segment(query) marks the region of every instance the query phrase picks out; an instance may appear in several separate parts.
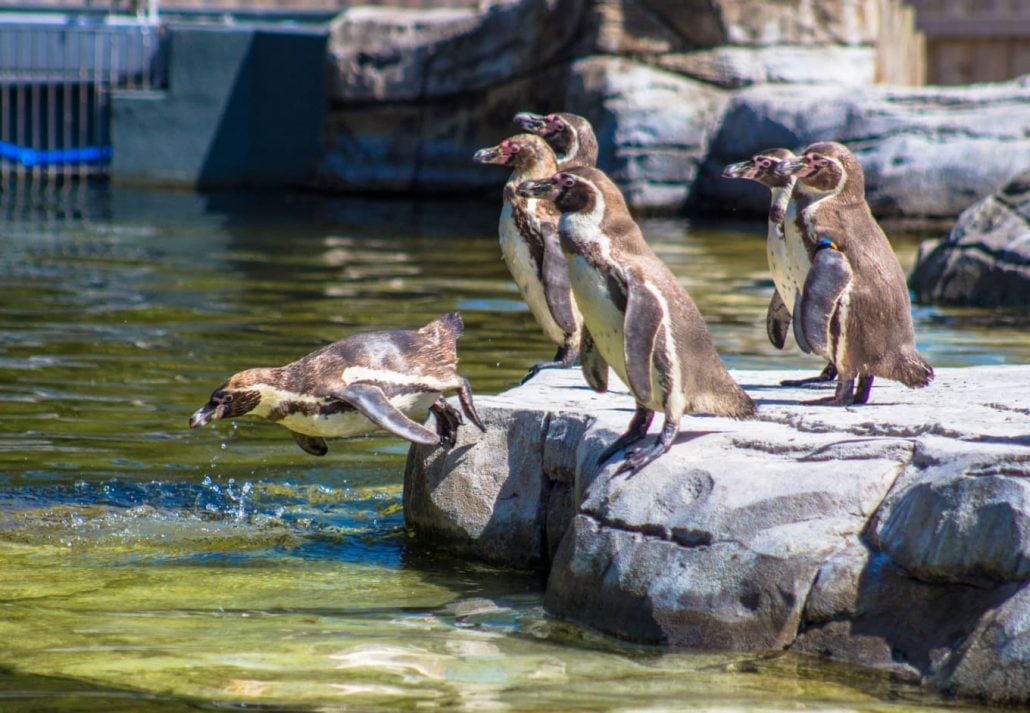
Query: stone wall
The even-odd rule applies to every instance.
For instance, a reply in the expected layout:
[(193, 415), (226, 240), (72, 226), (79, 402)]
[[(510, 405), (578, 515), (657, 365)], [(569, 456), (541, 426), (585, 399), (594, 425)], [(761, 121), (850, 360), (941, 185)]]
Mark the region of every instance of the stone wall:
[(721, 166), (772, 144), (795, 148), (816, 140), (841, 140), (853, 147), (865, 164), (874, 207), (881, 217), (952, 218), (975, 201), (995, 191), (1030, 163), (1030, 86), (1019, 82), (960, 89), (875, 87), (884, 55), (879, 45), (887, 0), (786, 1), (726, 0), (500, 0), (472, 8), (427, 9), (349, 8), (334, 21), (330, 46), (330, 110), (318, 183), (324, 188), (421, 194), (468, 193), (497, 195), (502, 180), (496, 169), (471, 164), (472, 152), (515, 132), (510, 118), (518, 111), (572, 111), (588, 117), (598, 129), (601, 167), (610, 172), (638, 211), (716, 210), (762, 214), (767, 198), (761, 188), (719, 178)]

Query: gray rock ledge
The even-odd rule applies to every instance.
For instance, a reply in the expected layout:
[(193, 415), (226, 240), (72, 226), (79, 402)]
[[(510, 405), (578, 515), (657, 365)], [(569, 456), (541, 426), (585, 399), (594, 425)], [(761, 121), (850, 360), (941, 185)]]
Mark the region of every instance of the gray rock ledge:
[(733, 374), (759, 404), (759, 416), (747, 422), (708, 416), (685, 416), (674, 449), (631, 479), (612, 477), (613, 465), (599, 469), (596, 456), (626, 427), (634, 406), (627, 391), (593, 394), (576, 370), (544, 372), (525, 386), (476, 401), (488, 432), (465, 427), (451, 452), (415, 446), (409, 453), (404, 490), (405, 519), (421, 540), (465, 555), (518, 568), (539, 568), (548, 574), (545, 604), (551, 613), (628, 640), (680, 647), (752, 650), (788, 648), (881, 668), (956, 693), (1001, 702), (1030, 702), (1030, 510), (1030, 365), (941, 369), (931, 387), (917, 392), (889, 382), (876, 382), (869, 405), (840, 409), (800, 404), (830, 391), (778, 387), (779, 379), (799, 377), (795, 371), (738, 371)]

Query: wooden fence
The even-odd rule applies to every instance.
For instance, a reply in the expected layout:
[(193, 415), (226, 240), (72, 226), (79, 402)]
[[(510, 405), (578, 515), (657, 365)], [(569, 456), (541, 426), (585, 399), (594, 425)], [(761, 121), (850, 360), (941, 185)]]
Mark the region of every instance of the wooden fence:
[(926, 35), (927, 78), (930, 83), (951, 85), (985, 81), (999, 81), (1030, 73), (1030, 0), (906, 0), (916, 9), (916, 25)]
[(914, 9), (903, 0), (879, 0), (879, 26), (877, 44), (876, 71), (876, 82), (886, 84), (921, 85), (925, 83), (927, 75), (925, 35), (916, 28), (916, 17)]

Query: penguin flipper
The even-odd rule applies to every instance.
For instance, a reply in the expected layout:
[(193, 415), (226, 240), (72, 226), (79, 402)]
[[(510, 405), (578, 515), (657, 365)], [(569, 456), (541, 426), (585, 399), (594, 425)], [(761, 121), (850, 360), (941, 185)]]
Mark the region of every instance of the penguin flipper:
[(586, 380), (593, 390), (599, 393), (607, 392), (608, 372), (608, 365), (598, 349), (588, 330), (584, 325), (582, 331), (580, 357), (582, 371)]
[(311, 436), (294, 431), (290, 431), (295, 441), (300, 448), (311, 455), (320, 456), (324, 456), (328, 451), (328, 446), (324, 438), (316, 436)]
[(853, 273), (843, 253), (836, 249), (820, 249), (815, 255), (793, 316), (794, 336), (803, 351), (831, 358), (830, 351), (829, 327), (838, 309), (840, 299), (851, 283)]
[(372, 422), (381, 428), (403, 439), (424, 445), (435, 446), (440, 443), (439, 434), (413, 421), (391, 404), (381, 388), (373, 384), (359, 382), (350, 384), (342, 389), (335, 389), (329, 393), (334, 398), (350, 403)]
[(540, 277), (544, 287), (545, 298), (553, 319), (566, 335), (576, 334), (577, 323), (569, 279), (567, 262), (561, 249), (555, 224), (548, 222), (541, 222), (541, 234), (544, 251), (542, 260)]
[(667, 308), (647, 286), (631, 278), (627, 281), (627, 296), (624, 325), (624, 348), (628, 385), (639, 403), (648, 403), (652, 397), (652, 377), (655, 353), (658, 336)]
[(791, 315), (778, 291), (775, 288), (768, 308), (766, 322), (767, 334), (771, 343), (778, 349), (783, 349), (786, 341), (787, 334), (791, 325)]

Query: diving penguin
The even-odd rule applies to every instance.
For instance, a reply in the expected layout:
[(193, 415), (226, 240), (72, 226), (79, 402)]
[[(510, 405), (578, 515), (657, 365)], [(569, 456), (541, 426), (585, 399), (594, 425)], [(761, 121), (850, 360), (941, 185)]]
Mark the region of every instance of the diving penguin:
[[(784, 347), (791, 322), (796, 296), (801, 290), (811, 264), (809, 253), (799, 231), (791, 230), (789, 239), (783, 225), (796, 180), (793, 176), (780, 176), (775, 173), (781, 161), (795, 157), (792, 152), (783, 148), (774, 148), (761, 151), (745, 161), (729, 165), (724, 168), (723, 177), (753, 180), (768, 187), (771, 192), (771, 202), (768, 216), (767, 239), (767, 257), (774, 286), (774, 291), (767, 313), (766, 327), (769, 340), (778, 350)], [(818, 376), (803, 379), (780, 381), (783, 386), (795, 386), (832, 381), (837, 374), (831, 361)]]
[[(360, 435), (383, 429), (401, 438), (424, 445), (453, 446), (463, 416), (441, 396), (444, 391), (456, 389), (463, 412), (479, 429), (485, 430), (474, 406), (469, 382), (457, 373), (456, 341), (464, 329), (460, 314), (448, 313), (418, 330), (374, 332), (354, 335), (324, 347), (283, 367), (249, 369), (233, 375), (213, 392), (208, 403), (193, 413), (189, 421), (191, 429), (203, 426), (213, 420), (253, 415), (287, 427), (300, 447), (311, 455), (322, 456), (329, 450), (325, 438)], [(423, 418), (428, 408), (436, 417), (436, 433), (411, 419)]]
[(929, 363), (916, 351), (910, 301), (904, 273), (883, 230), (873, 216), (865, 197), (864, 174), (860, 161), (843, 145), (833, 142), (823, 142), (809, 145), (800, 157), (782, 161), (776, 169), (781, 176), (796, 176), (794, 229), (800, 231), (813, 259), (792, 318), (795, 338), (803, 350), (830, 359), (838, 371), (836, 392), (832, 398), (813, 402), (840, 405), (867, 403), (874, 376), (895, 380), (913, 388), (926, 387), (935, 375)]
[(534, 365), (523, 379), (523, 384), (544, 368), (572, 366), (579, 360), (582, 317), (572, 295), (565, 258), (562, 254), (557, 233), (558, 213), (553, 204), (518, 195), (515, 189), (522, 181), (550, 176), (556, 171), (555, 154), (544, 140), (532, 134), (518, 134), (507, 139), (496, 146), (479, 150), (473, 157), (476, 162), (510, 167), (512, 171), (503, 189), (503, 205), (499, 223), (499, 239), (503, 258), (531, 312), (547, 336), (559, 346), (554, 360)]
[(524, 131), (535, 134), (545, 139), (554, 151), (558, 164), (558, 171), (577, 166), (595, 166), (598, 158), (598, 143), (592, 126), (588, 120), (578, 115), (569, 113), (556, 113), (545, 115), (523, 112), (516, 115), (512, 121)]
[(654, 254), (628, 210), (621, 192), (600, 169), (580, 166), (542, 180), (526, 181), (517, 189), (521, 195), (552, 200), (561, 212), (559, 227), (562, 248), (568, 260), (571, 286), (584, 317), (581, 357), (583, 373), (593, 390), (606, 391), (609, 365), (630, 390), (636, 400), (636, 410), (627, 430), (602, 454), (599, 463), (644, 438), (656, 411), (661, 411), (666, 419), (656, 443), (631, 449), (616, 472), (632, 475), (670, 449), (684, 412), (702, 412), (740, 418), (753, 415), (756, 407), (748, 395), (735, 383), (720, 360), (700, 312), (665, 264)]

